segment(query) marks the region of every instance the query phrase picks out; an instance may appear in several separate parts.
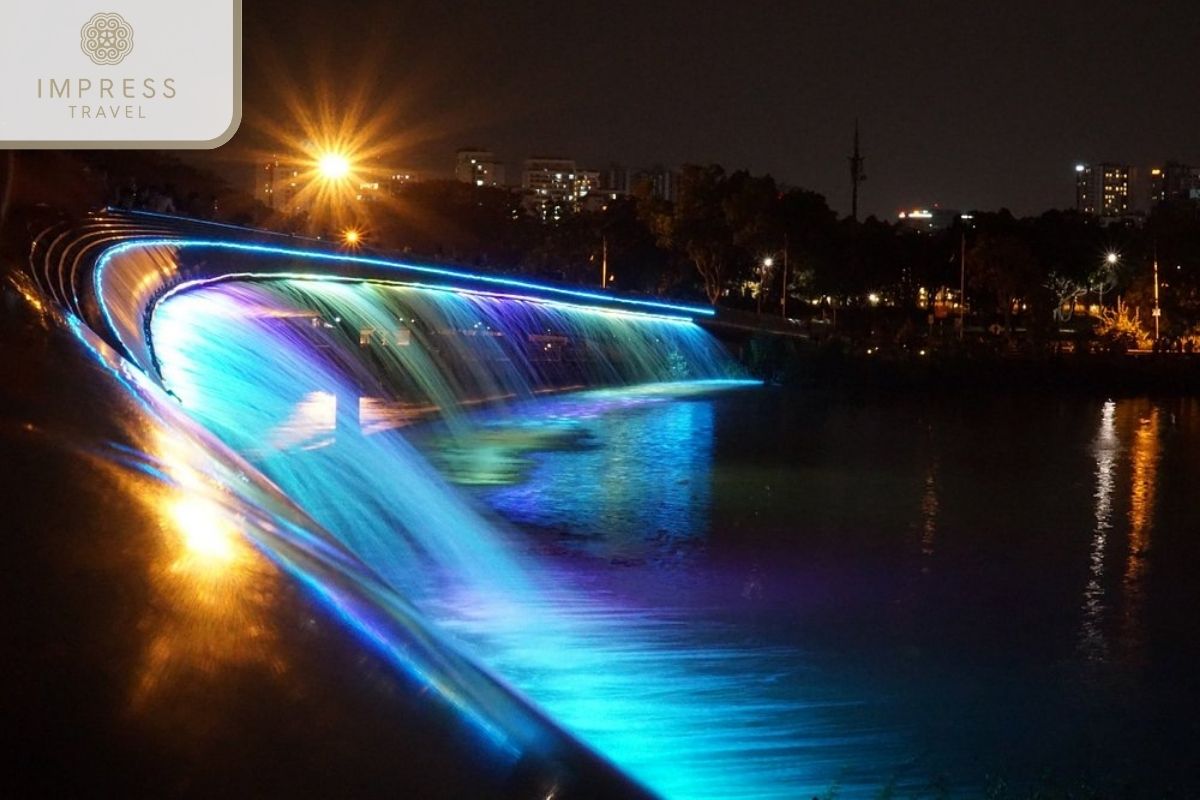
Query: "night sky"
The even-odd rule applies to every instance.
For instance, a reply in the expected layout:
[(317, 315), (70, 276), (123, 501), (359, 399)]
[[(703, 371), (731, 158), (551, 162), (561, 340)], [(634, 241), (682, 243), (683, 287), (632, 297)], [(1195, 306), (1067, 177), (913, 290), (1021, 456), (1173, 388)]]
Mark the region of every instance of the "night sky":
[(396, 140), (394, 163), (448, 178), (458, 146), (490, 147), (508, 164), (510, 182), (519, 180), (520, 161), (529, 155), (565, 155), (589, 167), (709, 162), (773, 174), (779, 180), (819, 191), (843, 214), (849, 211), (848, 166), (854, 120), (860, 120), (868, 180), (863, 188), (863, 211), (891, 217), (902, 207), (938, 204), (948, 208), (1009, 209), (1021, 214), (1074, 204), (1072, 165), (1079, 160), (1116, 160), (1144, 166), (1170, 157), (1200, 164), (1200, 12), (1194, 0), (1099, 2), (862, 2), (455, 2), (246, 0), (246, 121), (232, 151), (263, 143), (264, 119), (286, 124), (283, 96), (316, 96), (319, 81), (330, 82), (335, 107), (367, 88), (363, 103), (369, 115), (391, 114), (385, 131)]

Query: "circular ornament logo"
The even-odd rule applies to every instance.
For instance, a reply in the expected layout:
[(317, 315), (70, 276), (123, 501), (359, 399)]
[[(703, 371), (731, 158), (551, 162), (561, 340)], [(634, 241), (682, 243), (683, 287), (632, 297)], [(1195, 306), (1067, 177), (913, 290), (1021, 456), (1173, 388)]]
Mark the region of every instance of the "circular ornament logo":
[(120, 14), (109, 12), (94, 15), (81, 29), (81, 49), (96, 65), (115, 65), (121, 63), (133, 49), (133, 28)]

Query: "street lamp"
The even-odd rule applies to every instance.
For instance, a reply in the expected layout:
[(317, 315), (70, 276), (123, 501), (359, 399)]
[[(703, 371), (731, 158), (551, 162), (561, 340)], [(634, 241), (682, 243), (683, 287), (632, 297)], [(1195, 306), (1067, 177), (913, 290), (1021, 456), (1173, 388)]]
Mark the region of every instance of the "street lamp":
[(318, 161), (318, 171), (322, 178), (333, 181), (338, 181), (347, 178), (351, 170), (350, 161), (344, 154), (330, 152), (321, 156)]
[(1120, 254), (1115, 251), (1110, 250), (1106, 254), (1104, 261), (1106, 266), (1109, 271), (1102, 275), (1100, 285), (1098, 291), (1100, 310), (1103, 311), (1103, 299), (1106, 289), (1108, 280), (1112, 273), (1110, 272), (1120, 263)]
[(1152, 313), (1155, 326), (1155, 344), (1160, 340), (1160, 329), (1161, 315), (1159, 277), (1159, 269), (1157, 253), (1157, 243), (1155, 242), (1154, 246), (1153, 267), (1154, 289), (1154, 307)]
[(354, 228), (349, 228), (344, 231), (342, 237), (343, 243), (349, 248), (357, 248), (362, 242), (363, 237), (362, 232)]
[(760, 273), (760, 278), (758, 290), (758, 296), (757, 311), (761, 316), (762, 310), (762, 305), (766, 276), (769, 271), (774, 265), (774, 259), (770, 256), (762, 258)]

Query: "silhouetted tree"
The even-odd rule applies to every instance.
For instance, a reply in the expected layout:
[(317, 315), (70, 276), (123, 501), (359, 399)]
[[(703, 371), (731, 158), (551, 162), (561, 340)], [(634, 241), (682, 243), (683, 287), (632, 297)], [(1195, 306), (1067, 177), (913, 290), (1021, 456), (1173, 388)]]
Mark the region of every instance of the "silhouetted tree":
[(677, 199), (673, 205), (658, 207), (652, 218), (652, 223), (662, 245), (682, 252), (700, 274), (708, 301), (715, 305), (726, 290), (735, 257), (733, 238), (724, 207), (728, 187), (725, 172), (719, 165), (686, 165), (680, 170), (677, 187)]
[(981, 235), (968, 254), (970, 281), (973, 287), (992, 296), (997, 311), (1003, 314), (1005, 326), (1011, 333), (1013, 309), (1020, 300), (1027, 299), (1039, 289), (1041, 281), (1037, 262), (1030, 247), (1025, 240), (1014, 232), (986, 233)]

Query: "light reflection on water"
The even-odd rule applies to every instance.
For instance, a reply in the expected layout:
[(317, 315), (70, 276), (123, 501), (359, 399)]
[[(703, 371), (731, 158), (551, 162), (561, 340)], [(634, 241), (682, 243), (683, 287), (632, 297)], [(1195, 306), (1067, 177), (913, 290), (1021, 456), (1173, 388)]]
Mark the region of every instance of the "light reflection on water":
[[(361, 436), (334, 411), (334, 447), (272, 454), (263, 467), (391, 582), (412, 593), (440, 626), (575, 732), (644, 781), (672, 796), (797, 795), (839, 784), (845, 797), (875, 795), (891, 781), (907, 791), (938, 780), (965, 796), (976, 796), (989, 772), (1026, 780), (1049, 765), (1102, 780), (1187, 775), (1190, 701), (1200, 699), (1194, 676), (1163, 690), (1145, 677), (1150, 668), (1175, 676), (1196, 648), (1180, 637), (1180, 608), (1197, 599), (1189, 577), (1163, 581), (1171, 547), (1195, 561), (1188, 510), (1164, 485), (1174, 413), (1148, 401), (945, 408), (892, 403), (820, 405), (766, 390), (686, 397), (672, 391), (622, 390), (531, 400), (451, 426), (412, 431), (411, 440), (454, 480), (522, 530), (497, 529), (451, 492), (398, 435)], [(252, 444), (261, 426), (247, 426), (245, 410), (273, 398), (270, 421), (304, 418), (305, 390), (338, 382), (303, 359), (256, 362), (279, 345), (170, 361), (214, 382), (208, 396), (229, 402), (212, 417)], [(425, 563), (446, 565), (462, 579), (439, 584)], [(1154, 629), (1167, 630), (1169, 649), (1149, 641)], [(1196, 409), (1189, 407), (1190, 441), (1199, 438)], [(247, 381), (230, 393), (230, 375)], [(1173, 502), (1177, 520), (1159, 512)], [(215, 370), (224, 358), (239, 369)]]
[(1098, 432), (1092, 447), (1096, 458), (1094, 529), (1089, 556), (1089, 577), (1084, 590), (1081, 644), (1086, 658), (1093, 661), (1106, 660), (1108, 647), (1102, 627), (1106, 605), (1104, 597), (1105, 557), (1108, 536), (1112, 528), (1113, 497), (1118, 449), (1118, 442), (1115, 426), (1116, 403), (1110, 400), (1104, 404)]
[[(921, 498), (921, 553), (926, 561), (931, 560), (935, 553), (939, 506), (937, 480), (937, 461), (930, 461), (928, 469), (925, 476), (924, 487)], [(928, 564), (924, 564), (921, 572), (927, 572), (930, 568)]]
[[(101, 466), (161, 521), (148, 568), (153, 595), (137, 625), (145, 644), (140, 665), (131, 677), (129, 709), (148, 723), (167, 728), (182, 725), (199, 732), (211, 723), (203, 716), (210, 712), (216, 720), (224, 710), (210, 703), (197, 714), (194, 705), (182, 703), (180, 698), (199, 696), (225, 680), (231, 671), (257, 669), (271, 673), (278, 682), (286, 680), (287, 664), (277, 643), (272, 620), (274, 599), (281, 576), (249, 542), (240, 499), (232, 496), (219, 480), (201, 470), (207, 458), (201, 449), (184, 435), (165, 429), (151, 429), (146, 453), (125, 452), (117, 463), (105, 459)], [(193, 709), (187, 719), (179, 718), (179, 708)]]
[(1137, 415), (1130, 448), (1130, 499), (1128, 543), (1122, 584), (1124, 599), (1122, 618), (1122, 637), (1128, 652), (1127, 659), (1140, 665), (1144, 656), (1141, 651), (1144, 645), (1142, 628), (1147, 574), (1147, 566), (1153, 531), (1158, 478), (1158, 467), (1161, 456), (1161, 414), (1158, 408), (1150, 407)]
[[(976, 796), (990, 773), (1018, 786), (1045, 772), (1094, 785), (1146, 787), (1176, 785), (1198, 754), (1186, 743), (1194, 722), (1176, 702), (1199, 698), (1194, 680), (1177, 686), (1150, 683), (1148, 672), (1174, 672), (1196, 649), (1177, 641), (1156, 652), (1149, 647), (1147, 624), (1182, 635), (1186, 612), (1150, 605), (1153, 592), (1195, 597), (1184, 583), (1161, 584), (1161, 527), (1178, 544), (1188, 524), (1162, 517), (1165, 448), (1186, 412), (1188, 441), (1200, 444), (1200, 414), (1189, 404), (1170, 411), (1148, 400), (1064, 403), (1065, 424), (1055, 413), (998, 443), (985, 430), (1014, 424), (1032, 411), (985, 409), (969, 422), (940, 410), (923, 410), (915, 423), (908, 408), (821, 409), (808, 424), (754, 393), (621, 408), (593, 416), (556, 398), (528, 406), (518, 419), (481, 415), (480, 423), (498, 441), (524, 426), (571, 430), (574, 436), (532, 438), (502, 452), (502, 461), (519, 453), (523, 468), (504, 471), (502, 481), (476, 483), (475, 493), (500, 514), (524, 527), (539, 546), (610, 565), (599, 587), (629, 596), (671, 598), (670, 617), (695, 636), (727, 637), (763, 650), (756, 669), (779, 664), (781, 679), (827, 697), (825, 743), (840, 733), (881, 737), (840, 751), (814, 749), (810, 785), (839, 783), (848, 797), (895, 779), (904, 792), (935, 783), (955, 795)], [(831, 475), (861, 488), (856, 498), (810, 488), (814, 477), (831, 483)], [(771, 441), (785, 425), (754, 419), (762, 406), (793, 418), (789, 441)], [(729, 576), (752, 562), (758, 592), (739, 592), (745, 582)], [(742, 502), (756, 481), (755, 503)], [(837, 718), (831, 707), (854, 708)]]
[[(480, 493), (488, 504), (515, 523), (567, 533), (581, 550), (608, 557), (640, 559), (650, 549), (663, 556), (675, 547), (701, 544), (707, 531), (711, 493), (710, 481), (714, 410), (711, 401), (629, 392), (619, 397), (593, 394), (539, 401), (513, 410), (512, 414), (479, 417), (481, 435), (490, 445), (482, 450), (469, 441), (464, 454), (461, 445), (440, 453), (440, 460), (449, 466), (452, 480), (488, 487)], [(490, 473), (490, 481), (478, 478), (483, 469)]]
[[(172, 299), (156, 315), (156, 346), (168, 385), (175, 388), (188, 411), (238, 448), (392, 588), (401, 592), (462, 649), (539, 705), (550, 717), (647, 786), (670, 797), (794, 797), (797, 791), (825, 788), (824, 763), (844, 764), (847, 749), (886, 749), (886, 738), (831, 723), (845, 705), (815, 684), (794, 678), (805, 666), (798, 647), (745, 645), (716, 625), (678, 619), (670, 607), (637, 602), (597, 585), (594, 571), (549, 563), (451, 488), (412, 447), (407, 435), (363, 429), (361, 387), (375, 383), (368, 374), (348, 381), (342, 370), (360, 371), (362, 353), (335, 339), (314, 348), (307, 331), (243, 316), (237, 309), (266, 290), (224, 287)], [(531, 359), (515, 364), (478, 356), (477, 337), (460, 334), (472, 314), (496, 312), (519, 344), (539, 315), (581, 335), (581, 346), (600, 347), (608, 336), (623, 347), (601, 352), (577, 368), (602, 383), (624, 375), (671, 378), (690, 371), (710, 377), (564, 398), (559, 421), (567, 433), (579, 421), (638, 406), (657, 407), (679, 417), (661, 463), (674, 461), (676, 474), (704, 472), (703, 441), (712, 441), (711, 426), (686, 414), (686, 397), (746, 384), (707, 334), (694, 326), (653, 320), (615, 321), (585, 312), (513, 306), (478, 308), (476, 300), (404, 290), (376, 295), (343, 287), (307, 287), (313, 299), (337, 305), (337, 318), (390, 313), (389, 301), (430, 305), (425, 314), (461, 317), (440, 346), (460, 349), (463, 360), (428, 365), (427, 392), (443, 411), (510, 386), (533, 398), (546, 364)], [(667, 516), (651, 517), (659, 527), (699, 521), (691, 492), (678, 483)], [(611, 462), (600, 467), (614, 475), (608, 507), (620, 510), (637, 499), (620, 484), (637, 478), (638, 464), (617, 470)], [(451, 441), (469, 441), (472, 427), (450, 417)], [(617, 461), (634, 458), (641, 437), (617, 454)], [(327, 435), (332, 407), (332, 444), (309, 447)], [(663, 488), (646, 484), (634, 488), (668, 496)], [(415, 348), (396, 369), (412, 368)], [(475, 388), (449, 387), (467, 381)], [(524, 407), (515, 416), (531, 418)]]
[[(1092, 445), (1096, 463), (1095, 485), (1094, 530), (1089, 555), (1089, 576), (1083, 594), (1081, 644), (1085, 657), (1092, 662), (1105, 662), (1117, 656), (1126, 666), (1140, 663), (1141, 631), (1147, 565), (1154, 525), (1159, 465), (1163, 438), (1162, 411), (1151, 403), (1132, 401), (1107, 401), (1102, 408), (1098, 431)], [(1118, 501), (1128, 502), (1127, 524), (1119, 585), (1113, 584), (1118, 575), (1108, 573), (1106, 562), (1115, 556), (1111, 536), (1115, 529), (1115, 506)], [(1114, 636), (1121, 649), (1119, 654), (1113, 654)], [(1113, 621), (1119, 622), (1119, 629), (1114, 629)]]

